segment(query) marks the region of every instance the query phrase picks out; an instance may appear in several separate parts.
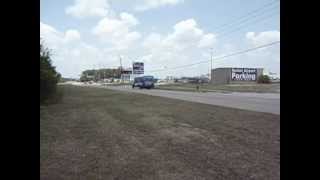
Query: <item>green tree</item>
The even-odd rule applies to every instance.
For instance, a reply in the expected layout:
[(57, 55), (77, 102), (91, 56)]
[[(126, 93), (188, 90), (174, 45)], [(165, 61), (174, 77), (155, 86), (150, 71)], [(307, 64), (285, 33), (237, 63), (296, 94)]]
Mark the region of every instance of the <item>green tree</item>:
[(258, 78), (258, 83), (270, 83), (271, 81), (268, 75), (260, 75)]
[(115, 69), (108, 69), (90, 70), (86, 70), (82, 72), (81, 76), (80, 81), (84, 82), (86, 81), (95, 80), (95, 81), (107, 78), (120, 78), (121, 76), (121, 72), (119, 68)]
[(52, 95), (56, 92), (56, 87), (57, 83), (61, 77), (62, 76), (58, 73), (56, 71), (54, 66), (52, 66), (51, 57), (50, 59), (51, 54), (49, 50), (49, 49), (44, 47), (43, 42), (40, 42), (40, 103), (45, 101), (46, 100)]

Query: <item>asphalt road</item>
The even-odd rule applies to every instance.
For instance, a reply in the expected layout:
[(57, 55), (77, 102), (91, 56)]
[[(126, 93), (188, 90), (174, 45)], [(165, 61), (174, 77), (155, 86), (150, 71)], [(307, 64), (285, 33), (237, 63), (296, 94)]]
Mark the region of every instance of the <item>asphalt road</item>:
[(149, 90), (145, 89), (133, 89), (129, 86), (104, 86), (106, 88), (114, 90), (118, 90), (128, 92), (145, 94), (155, 96), (165, 97), (170, 98), (201, 103), (222, 106), (255, 111), (259, 112), (263, 112), (275, 114), (280, 114), (280, 94), (262, 93), (228, 93), (208, 92), (204, 93), (200, 92), (189, 92), (177, 91), (163, 90), (153, 89)]

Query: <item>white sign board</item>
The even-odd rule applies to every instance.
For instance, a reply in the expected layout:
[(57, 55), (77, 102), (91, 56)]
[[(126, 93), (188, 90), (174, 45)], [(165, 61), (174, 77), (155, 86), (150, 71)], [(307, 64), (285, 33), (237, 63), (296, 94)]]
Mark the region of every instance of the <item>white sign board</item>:
[(257, 69), (249, 68), (232, 68), (231, 77), (233, 81), (256, 81), (257, 79)]
[(144, 63), (142, 62), (134, 62), (133, 65), (133, 74), (144, 74)]

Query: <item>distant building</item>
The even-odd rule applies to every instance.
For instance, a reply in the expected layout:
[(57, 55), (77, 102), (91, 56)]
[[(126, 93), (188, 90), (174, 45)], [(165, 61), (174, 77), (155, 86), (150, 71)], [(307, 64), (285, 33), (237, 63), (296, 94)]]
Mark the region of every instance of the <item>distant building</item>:
[(121, 81), (124, 82), (129, 82), (133, 80), (134, 78), (132, 73), (132, 69), (130, 68), (126, 69), (122, 69), (121, 74)]
[(207, 83), (209, 82), (209, 78), (202, 76), (200, 77), (183, 77), (179, 79), (178, 78), (178, 82), (183, 83)]
[(187, 77), (187, 82), (190, 83), (198, 83), (199, 82), (199, 78), (195, 77), (189, 77), (188, 79)]
[(207, 77), (200, 77), (199, 82), (200, 83), (209, 83), (210, 79)]
[(210, 82), (214, 84), (223, 84), (242, 83), (256, 83), (258, 79), (259, 76), (263, 74), (263, 68), (218, 68), (211, 70), (211, 80)]
[(272, 83), (273, 82), (280, 82), (280, 74), (269, 72), (271, 71), (264, 71), (263, 73), (264, 75), (268, 75)]
[(172, 76), (167, 76), (165, 79), (166, 82), (169, 83), (174, 83), (176, 78)]

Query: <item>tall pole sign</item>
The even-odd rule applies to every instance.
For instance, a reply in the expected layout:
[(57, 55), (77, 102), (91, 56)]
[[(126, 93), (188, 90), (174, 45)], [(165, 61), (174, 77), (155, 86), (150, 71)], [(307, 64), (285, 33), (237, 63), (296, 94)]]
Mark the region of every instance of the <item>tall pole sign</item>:
[(144, 74), (144, 63), (142, 62), (134, 62), (133, 65), (133, 74)]

